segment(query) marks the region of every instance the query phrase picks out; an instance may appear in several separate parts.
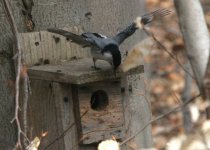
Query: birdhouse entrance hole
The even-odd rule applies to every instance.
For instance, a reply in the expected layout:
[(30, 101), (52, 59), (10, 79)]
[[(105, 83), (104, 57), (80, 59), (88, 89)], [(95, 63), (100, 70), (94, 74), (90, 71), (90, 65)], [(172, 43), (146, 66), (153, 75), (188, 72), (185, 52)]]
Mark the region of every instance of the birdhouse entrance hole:
[(98, 90), (94, 92), (93, 92), (91, 96), (90, 104), (92, 109), (95, 110), (99, 110), (97, 111), (102, 110), (103, 110), (107, 107), (109, 103), (109, 99), (107, 93), (103, 90)]

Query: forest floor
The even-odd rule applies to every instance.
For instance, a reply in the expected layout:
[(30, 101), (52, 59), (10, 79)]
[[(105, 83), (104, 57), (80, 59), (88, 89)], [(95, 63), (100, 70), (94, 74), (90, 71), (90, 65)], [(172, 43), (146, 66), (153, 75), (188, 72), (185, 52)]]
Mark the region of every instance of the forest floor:
[[(150, 91), (151, 91), (150, 96), (151, 105), (153, 117), (154, 118), (164, 113), (178, 105), (182, 103), (182, 96), (183, 90), (185, 86), (185, 73), (178, 63), (167, 54), (164, 50), (160, 49), (154, 49), (150, 54), (148, 59), (151, 66)], [(172, 0), (147, 0), (146, 3), (148, 12), (159, 8), (166, 8), (172, 10), (172, 15), (165, 17), (161, 20), (154, 22), (150, 27), (154, 34), (157, 39), (179, 60), (183, 66), (186, 66), (187, 61), (183, 39), (179, 27), (179, 22), (176, 13), (174, 5)], [(155, 146), (158, 150), (162, 150), (166, 149), (166, 146), (170, 139), (184, 133), (185, 132), (183, 124), (182, 113), (180, 110), (160, 120), (153, 123), (152, 128), (154, 138)], [(195, 131), (200, 127), (202, 123), (205, 119), (205, 108), (206, 104), (201, 98), (197, 98), (194, 102), (190, 104), (190, 109), (194, 118), (195, 118), (194, 124), (192, 129)], [(210, 32), (210, 0), (202, 0), (202, 3), (205, 14), (207, 24)], [(191, 93), (190, 98), (198, 94), (198, 90), (194, 80), (192, 78), (191, 85), (187, 88), (190, 88)], [(196, 115), (201, 116), (196, 119)]]

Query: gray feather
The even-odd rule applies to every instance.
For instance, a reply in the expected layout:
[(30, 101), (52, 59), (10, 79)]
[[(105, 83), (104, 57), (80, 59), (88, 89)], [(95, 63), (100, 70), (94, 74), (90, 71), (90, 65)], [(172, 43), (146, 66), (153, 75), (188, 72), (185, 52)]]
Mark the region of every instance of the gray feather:
[(92, 43), (91, 42), (86, 40), (83, 36), (72, 33), (71, 32), (60, 29), (54, 28), (50, 28), (48, 29), (47, 30), (47, 31), (61, 35), (65, 37), (70, 40), (71, 40), (71, 42), (78, 44), (84, 47), (91, 46)]

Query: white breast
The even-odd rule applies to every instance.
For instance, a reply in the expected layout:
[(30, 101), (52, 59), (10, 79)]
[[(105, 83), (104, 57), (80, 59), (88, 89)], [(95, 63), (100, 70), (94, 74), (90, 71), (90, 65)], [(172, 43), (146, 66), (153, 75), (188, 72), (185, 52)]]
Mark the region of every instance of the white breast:
[(106, 52), (102, 54), (100, 50), (94, 50), (96, 49), (92, 50), (91, 49), (91, 53), (93, 58), (107, 61), (111, 64), (112, 64), (113, 60), (112, 56), (110, 52)]

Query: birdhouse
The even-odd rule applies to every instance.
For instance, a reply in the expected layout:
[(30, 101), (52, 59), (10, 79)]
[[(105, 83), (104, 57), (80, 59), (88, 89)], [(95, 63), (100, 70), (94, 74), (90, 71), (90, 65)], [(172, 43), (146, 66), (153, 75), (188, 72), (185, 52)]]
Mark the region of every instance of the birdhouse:
[[(90, 67), (93, 65), (92, 58), (88, 58), (90, 53), (88, 49), (82, 49), (78, 46), (70, 42), (66, 39), (58, 35), (52, 34), (45, 31), (39, 31), (41, 32), (25, 33), (20, 34), (21, 41), (25, 44), (22, 45), (23, 57), (29, 67), (28, 72), (30, 80), (32, 93), (30, 96), (28, 107), (28, 118), (27, 133), (28, 137), (32, 139), (36, 136), (41, 137), (41, 133), (47, 132), (46, 136), (41, 138), (41, 148), (49, 148), (50, 150), (65, 149), (72, 149), (76, 147), (84, 148), (91, 146), (96, 147), (97, 143), (103, 140), (114, 137), (118, 140), (123, 140), (125, 133), (125, 128), (124, 109), (122, 97), (124, 90), (121, 84), (122, 80), (121, 79), (122, 73), (118, 72), (116, 76), (108, 63), (101, 61), (97, 61), (97, 66), (101, 68), (100, 70), (96, 70)], [(77, 33), (82, 32), (77, 28), (71, 28), (67, 30)], [(143, 73), (143, 66), (140, 66), (134, 73)]]

